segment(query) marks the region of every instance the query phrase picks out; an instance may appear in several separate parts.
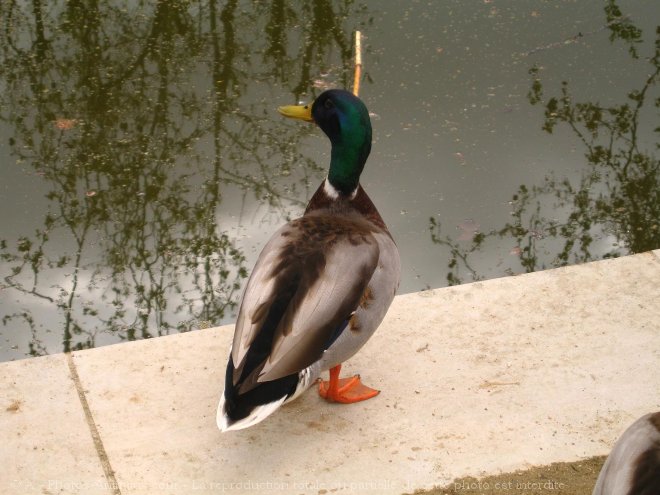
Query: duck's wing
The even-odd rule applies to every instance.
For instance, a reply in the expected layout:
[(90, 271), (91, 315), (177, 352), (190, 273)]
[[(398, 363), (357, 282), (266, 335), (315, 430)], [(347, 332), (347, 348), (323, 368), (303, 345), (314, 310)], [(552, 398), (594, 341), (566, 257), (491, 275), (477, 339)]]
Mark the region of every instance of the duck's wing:
[[(291, 222), (278, 231), (264, 248), (248, 282), (237, 321), (232, 350), (232, 358), (234, 365), (234, 384), (241, 380), (240, 390), (246, 391), (261, 383), (274, 380), (301, 371), (319, 359), (333, 333), (356, 308), (379, 261), (379, 247), (371, 232), (362, 225), (345, 221), (340, 225), (333, 219), (303, 217), (300, 221)], [(261, 360), (249, 355), (260, 350), (250, 348), (254, 345), (263, 349), (269, 347)]]

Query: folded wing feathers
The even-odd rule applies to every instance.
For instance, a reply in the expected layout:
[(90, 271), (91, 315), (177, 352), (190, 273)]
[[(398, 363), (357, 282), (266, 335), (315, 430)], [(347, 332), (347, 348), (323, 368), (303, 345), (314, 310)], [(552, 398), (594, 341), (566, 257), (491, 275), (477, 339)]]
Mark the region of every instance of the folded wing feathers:
[(236, 366), (242, 362), (253, 340), (267, 315), (269, 306), (275, 296), (274, 292), (276, 284), (277, 267), (280, 262), (280, 254), (286, 242), (286, 236), (281, 234), (290, 226), (286, 225), (278, 231), (264, 248), (256, 263), (245, 290), (237, 320), (232, 349), (232, 359)]
[[(279, 290), (294, 279), (298, 286), (275, 332), (272, 351), (259, 375), (258, 382), (272, 380), (297, 372), (313, 363), (323, 353), (323, 346), (333, 331), (356, 307), (379, 261), (379, 247), (373, 235), (366, 230), (361, 230), (354, 236), (337, 236), (337, 230), (327, 229), (330, 233), (313, 247), (304, 242), (304, 249), (296, 251), (296, 243), (313, 234), (296, 225), (287, 224), (278, 231), (264, 248), (248, 281), (237, 321), (232, 350), (232, 358), (238, 371), (255, 337), (261, 329), (273, 302), (277, 298)], [(327, 227), (320, 224), (318, 231)]]
[(332, 332), (358, 305), (360, 299), (376, 267), (379, 257), (378, 244), (369, 236), (368, 242), (356, 245), (346, 242), (337, 243), (326, 255), (325, 267), (319, 278), (312, 282), (309, 290), (303, 290), (297, 293), (279, 327), (276, 334), (272, 352), (259, 377), (260, 382), (277, 379), (297, 371), (312, 364), (323, 353), (323, 346)]

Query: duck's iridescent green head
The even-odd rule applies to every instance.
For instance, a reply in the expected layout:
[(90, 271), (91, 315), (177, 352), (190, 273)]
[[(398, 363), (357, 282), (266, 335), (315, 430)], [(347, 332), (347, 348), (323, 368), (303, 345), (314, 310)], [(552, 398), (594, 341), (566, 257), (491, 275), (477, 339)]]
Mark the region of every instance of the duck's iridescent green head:
[(361, 100), (348, 91), (335, 89), (323, 92), (311, 105), (280, 107), (279, 112), (285, 116), (315, 122), (330, 139), (332, 146), (331, 161), (328, 177), (330, 184), (341, 193), (349, 195), (355, 191), (359, 183), (359, 178), (371, 149), (372, 130), (368, 110)]

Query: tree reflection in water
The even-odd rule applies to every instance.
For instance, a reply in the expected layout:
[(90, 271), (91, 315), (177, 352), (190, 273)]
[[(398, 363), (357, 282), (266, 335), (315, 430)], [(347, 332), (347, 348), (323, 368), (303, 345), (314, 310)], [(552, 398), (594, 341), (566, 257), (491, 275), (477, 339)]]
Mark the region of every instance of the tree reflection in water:
[[(550, 134), (559, 126), (567, 126), (585, 149), (585, 168), (578, 182), (549, 176), (541, 185), (521, 185), (511, 200), (511, 221), (498, 229), (475, 233), (467, 247), (441, 232), (441, 224), (433, 218), (429, 219), (432, 242), (450, 250), (447, 278), (449, 285), (462, 284), (467, 276), (471, 281), (485, 278), (475, 266), (475, 254), (485, 249), (487, 243), (511, 238), (510, 258), (515, 258), (520, 267), (508, 267), (506, 273), (529, 272), (547, 268), (548, 253), (552, 251), (550, 266), (556, 267), (660, 248), (660, 161), (652, 150), (639, 149), (638, 138), (644, 130), (639, 128), (639, 115), (650, 99), (656, 109), (660, 107), (660, 99), (650, 96), (657, 83), (660, 70), (660, 27), (656, 32), (655, 51), (649, 58), (640, 58), (638, 52), (642, 34), (620, 11), (615, 2), (609, 1), (605, 10), (611, 42), (627, 43), (629, 55), (640, 63), (649, 64), (649, 75), (638, 88), (629, 92), (624, 102), (618, 105), (602, 106), (597, 103), (574, 101), (567, 81), (562, 83), (559, 96), (545, 99), (539, 67), (531, 68), (532, 83), (528, 98), (531, 104), (545, 107), (543, 129)], [(652, 131), (659, 134), (660, 127)]]
[[(314, 78), (334, 68), (338, 85), (345, 84), (350, 68), (352, 28), (345, 20), (365, 18), (364, 8), (349, 1), (189, 2), (166, 0), (127, 9), (105, 1), (33, 2), (26, 4), (2, 0), (0, 118), (10, 131), (10, 153), (48, 192), (42, 226), (17, 238), (0, 239), (3, 292), (19, 300), (3, 315), (3, 323), (15, 332), (31, 331), (27, 352), (32, 355), (94, 347), (98, 341), (134, 340), (216, 324), (236, 307), (246, 270), (244, 254), (216, 218), (227, 192), (238, 189), (257, 198), (285, 216), (318, 181), (323, 171), (298, 151), (303, 131), (264, 114), (264, 100), (272, 89), (288, 88), (294, 99), (314, 91)], [(45, 334), (62, 332), (61, 347)], [(260, 96), (248, 95), (248, 86), (264, 93)]]

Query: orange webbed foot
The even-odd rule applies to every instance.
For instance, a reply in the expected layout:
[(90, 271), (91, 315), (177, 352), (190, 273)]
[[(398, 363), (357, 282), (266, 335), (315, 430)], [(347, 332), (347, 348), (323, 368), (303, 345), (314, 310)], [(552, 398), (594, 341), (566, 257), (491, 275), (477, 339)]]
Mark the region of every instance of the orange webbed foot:
[(363, 384), (360, 379), (359, 375), (348, 378), (339, 379), (341, 364), (330, 369), (330, 381), (321, 381), (319, 384), (319, 395), (329, 401), (347, 404), (367, 400), (374, 397), (380, 393), (380, 391), (369, 387)]

